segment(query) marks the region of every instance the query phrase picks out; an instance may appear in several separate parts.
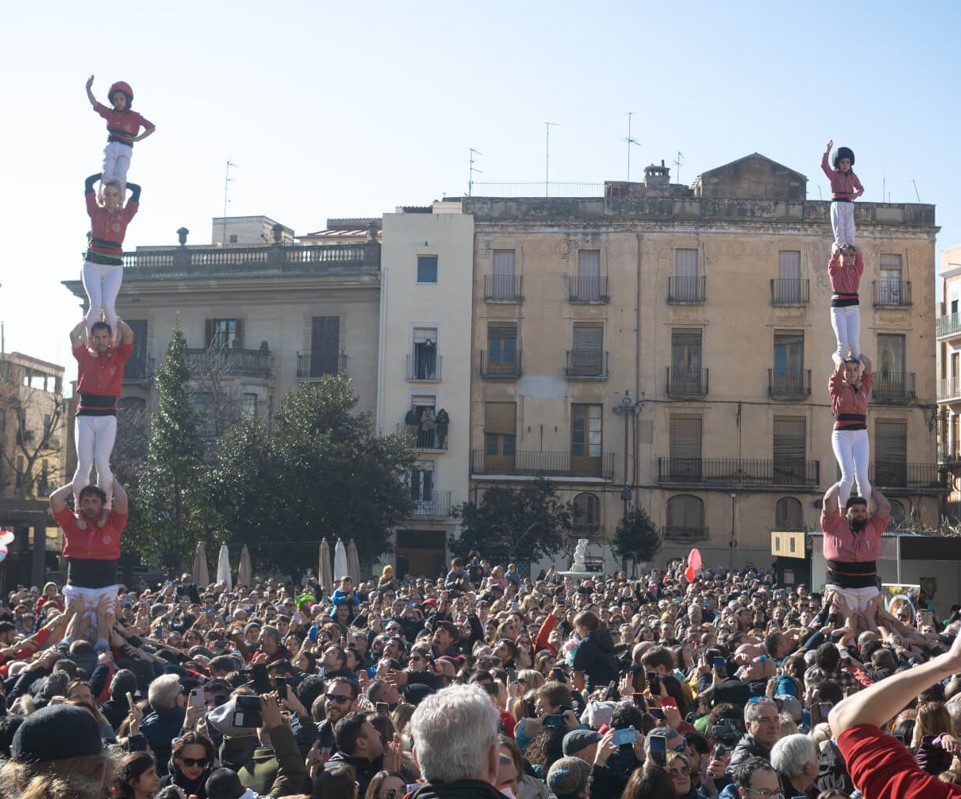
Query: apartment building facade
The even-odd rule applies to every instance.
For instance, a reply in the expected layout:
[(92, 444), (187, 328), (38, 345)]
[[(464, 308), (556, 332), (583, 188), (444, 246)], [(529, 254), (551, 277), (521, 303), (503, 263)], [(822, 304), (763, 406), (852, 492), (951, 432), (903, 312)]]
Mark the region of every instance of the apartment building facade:
[[(604, 198), (463, 198), (464, 212), (474, 216), (474, 320), (471, 404), (471, 486), (475, 498), (490, 484), (514, 484), (540, 474), (552, 477), (578, 510), (576, 536), (592, 539), (592, 550), (614, 565), (605, 544), (627, 508), (643, 506), (666, 536), (659, 563), (699, 546), (707, 562), (769, 564), (771, 531), (817, 529), (820, 496), (838, 476), (830, 440), (833, 421), (827, 389), (835, 340), (830, 324), (827, 268), (832, 242), (828, 202), (806, 200), (806, 176), (756, 153), (703, 174), (693, 189), (670, 183), (666, 167), (648, 167), (644, 183), (607, 183)], [(944, 486), (936, 461), (934, 330), (934, 207), (929, 205), (857, 203), (858, 242), (867, 263), (861, 286), (861, 349), (875, 361), (875, 388), (869, 421), (873, 481), (893, 502), (896, 519), (912, 518), (936, 524)]]
[(384, 433), (402, 433), (418, 459), (408, 479), (414, 511), (396, 530), (394, 561), (398, 574), (436, 574), (445, 570), (450, 542), (458, 527), (452, 508), (469, 499), (469, 397), (471, 381), (471, 329), (473, 217), (461, 213), (459, 203), (436, 202), (430, 207), (404, 208), (383, 216), (382, 278), (377, 407), (377, 424)]
[(937, 359), (939, 422), (939, 459), (945, 474), (950, 492), (946, 498), (945, 515), (955, 523), (961, 520), (961, 494), (958, 489), (958, 478), (961, 474), (961, 245), (942, 251), (940, 273), (942, 299), (937, 320)]

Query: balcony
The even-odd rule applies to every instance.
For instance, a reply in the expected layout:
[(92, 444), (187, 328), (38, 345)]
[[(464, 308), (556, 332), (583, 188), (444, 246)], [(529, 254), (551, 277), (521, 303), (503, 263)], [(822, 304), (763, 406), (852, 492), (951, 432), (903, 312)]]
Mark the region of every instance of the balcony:
[(665, 541), (686, 542), (700, 541), (708, 539), (709, 535), (709, 527), (692, 527), (673, 525), (667, 525), (662, 528), (663, 538)]
[(613, 480), (614, 454), (608, 453), (598, 456), (578, 456), (568, 452), (543, 452), (521, 451), (511, 455), (490, 455), (482, 450), (473, 450), (472, 455), (472, 475), (505, 475), (559, 477), (586, 477)]
[(247, 349), (235, 348), (227, 348), (187, 349), (187, 359), (192, 371), (202, 373), (218, 372), (225, 377), (245, 377), (266, 379), (270, 377), (270, 351), (266, 349)]
[(937, 492), (948, 491), (948, 486), (945, 474), (937, 463), (915, 463), (874, 461), (869, 468), (869, 479), (872, 485), (886, 492), (902, 490), (931, 491)]
[(608, 276), (567, 276), (568, 299), (570, 304), (594, 304), (609, 303)]
[(708, 369), (677, 368), (667, 367), (667, 394), (674, 399), (693, 399), (702, 398), (708, 394)]
[(577, 380), (608, 380), (608, 353), (592, 349), (577, 349), (566, 352), (566, 368), (565, 372), (568, 379)]
[(915, 388), (915, 373), (895, 372), (882, 372), (874, 373), (873, 377), (872, 400), (877, 403), (892, 404), (908, 403), (916, 399)]
[(297, 379), (306, 381), (319, 380), (328, 375), (336, 376), (347, 372), (348, 357), (346, 353), (339, 353), (323, 354), (316, 356), (309, 353), (297, 353)]
[(718, 487), (817, 487), (820, 481), (819, 461), (792, 460), (720, 459), (660, 457), (658, 461), (658, 482), (664, 484), (696, 485)]
[(513, 275), (492, 275), (484, 275), (484, 302), (505, 303), (519, 303), (524, 300), (521, 293), (522, 277)]
[(770, 279), (772, 306), (796, 306), (809, 304), (809, 279)]
[(961, 399), (961, 378), (953, 377), (955, 378), (947, 378), (939, 379), (938, 384), (938, 401), (951, 401)]
[(873, 302), (875, 308), (910, 307), (912, 303), (911, 296), (911, 282), (896, 280), (874, 280), (873, 285)]
[(482, 378), (489, 380), (515, 380), (521, 375), (521, 350), (516, 350), (510, 359), (502, 353), (496, 360), (491, 360), (490, 354), (484, 351), (480, 351), (480, 373)]
[(415, 499), (410, 517), (424, 519), (441, 519), (451, 517), (451, 491), (432, 490), (428, 499)]
[(424, 429), (419, 426), (409, 426), (404, 423), (398, 423), (396, 427), (396, 433), (406, 436), (407, 446), (412, 449), (420, 450), (446, 451), (448, 447), (449, 431), (449, 424), (436, 426), (432, 429)]
[(411, 382), (433, 382), (440, 381), (441, 377), (442, 357), (434, 353), (420, 353), (413, 355), (407, 355), (406, 381)]
[(936, 337), (939, 338), (949, 337), (961, 334), (961, 314), (955, 313), (938, 317), (936, 321)]
[(956, 444), (954, 448), (949, 448), (942, 444), (939, 448), (939, 464), (953, 468), (961, 465), (961, 450)]
[(155, 369), (155, 358), (148, 356), (142, 356), (144, 357), (130, 358), (125, 365), (123, 377), (123, 382), (128, 383), (145, 383), (153, 380)]
[(769, 395), (771, 399), (786, 400), (806, 399), (811, 393), (811, 371), (802, 369), (768, 369), (769, 387)]
[(706, 277), (702, 276), (694, 277), (683, 277), (669, 276), (669, 285), (668, 304), (703, 304), (706, 300)]

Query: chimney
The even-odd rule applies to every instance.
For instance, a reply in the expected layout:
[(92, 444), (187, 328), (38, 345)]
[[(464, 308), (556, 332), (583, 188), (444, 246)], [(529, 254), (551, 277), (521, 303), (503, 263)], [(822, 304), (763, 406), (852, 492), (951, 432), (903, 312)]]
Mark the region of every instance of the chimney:
[(645, 180), (645, 186), (649, 189), (667, 189), (670, 185), (670, 169), (665, 166), (664, 159), (659, 166), (652, 164), (644, 168)]

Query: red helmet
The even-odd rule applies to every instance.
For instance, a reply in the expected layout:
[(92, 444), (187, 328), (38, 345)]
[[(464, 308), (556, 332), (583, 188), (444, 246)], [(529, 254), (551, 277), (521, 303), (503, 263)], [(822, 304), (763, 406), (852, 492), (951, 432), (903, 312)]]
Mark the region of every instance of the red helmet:
[(108, 99), (112, 98), (116, 92), (121, 92), (126, 96), (128, 108), (132, 104), (133, 98), (133, 91), (129, 84), (122, 81), (118, 81), (111, 85), (108, 94)]

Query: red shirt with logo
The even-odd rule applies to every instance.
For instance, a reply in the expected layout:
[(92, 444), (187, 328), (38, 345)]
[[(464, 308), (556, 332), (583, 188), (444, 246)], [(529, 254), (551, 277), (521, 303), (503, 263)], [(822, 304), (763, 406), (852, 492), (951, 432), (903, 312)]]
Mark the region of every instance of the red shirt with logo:
[(85, 347), (80, 346), (73, 349), (73, 354), (78, 363), (78, 376), (77, 391), (81, 396), (81, 402), (78, 410), (84, 410), (82, 394), (117, 397), (121, 396), (124, 367), (133, 350), (133, 342), (121, 342), (116, 348), (110, 347), (104, 356), (98, 356)]
[(79, 529), (77, 516), (66, 506), (64, 509), (54, 514), (54, 518), (63, 531), (65, 540), (63, 556), (70, 559), (87, 560), (116, 561), (121, 557), (121, 534), (127, 522), (128, 515), (111, 510), (102, 528), (91, 522), (86, 522), (86, 529)]
[(95, 111), (106, 120), (109, 134), (112, 139), (131, 146), (133, 145), (133, 138), (139, 135), (141, 126), (149, 131), (155, 129), (155, 125), (134, 111), (130, 110), (117, 111), (98, 102), (94, 106)]

